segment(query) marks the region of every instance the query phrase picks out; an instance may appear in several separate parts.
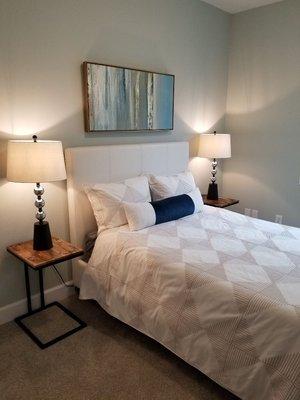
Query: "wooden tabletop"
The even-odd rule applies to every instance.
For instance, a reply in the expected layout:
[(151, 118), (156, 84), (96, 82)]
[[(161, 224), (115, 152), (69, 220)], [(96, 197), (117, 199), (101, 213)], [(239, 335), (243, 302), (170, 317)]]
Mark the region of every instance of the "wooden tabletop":
[(9, 252), (25, 263), (30, 267), (34, 269), (38, 269), (42, 268), (58, 263), (78, 257), (84, 253), (82, 249), (68, 242), (58, 238), (52, 237), (53, 244), (53, 248), (49, 250), (39, 251), (33, 249), (33, 240), (17, 244), (12, 245), (7, 247), (7, 251)]
[(239, 200), (228, 198), (220, 198), (217, 200), (208, 200), (206, 195), (202, 195), (203, 200), (204, 204), (209, 205), (215, 207), (223, 208), (231, 206), (239, 203)]

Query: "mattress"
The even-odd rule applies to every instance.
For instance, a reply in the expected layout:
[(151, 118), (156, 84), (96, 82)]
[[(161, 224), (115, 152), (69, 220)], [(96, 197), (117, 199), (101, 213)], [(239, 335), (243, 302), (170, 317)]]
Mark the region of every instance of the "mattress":
[(82, 277), (80, 295), (81, 299), (95, 299), (107, 312), (154, 339), (221, 385), (244, 400), (277, 400), (281, 399), (300, 400), (300, 394), (300, 229), (251, 218), (231, 211), (205, 206), (203, 212), (175, 221), (158, 225), (136, 232), (130, 232), (127, 226), (108, 230), (99, 235), (87, 268)]

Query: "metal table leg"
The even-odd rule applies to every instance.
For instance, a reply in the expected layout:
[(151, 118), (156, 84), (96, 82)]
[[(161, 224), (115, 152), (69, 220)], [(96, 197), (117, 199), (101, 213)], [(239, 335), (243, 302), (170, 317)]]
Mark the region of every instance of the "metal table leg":
[[(41, 307), (33, 311), (32, 312), (31, 295), (29, 278), (28, 265), (24, 262), (25, 272), (25, 278), (27, 301), (28, 313), (20, 316), (15, 319), (16, 322), (20, 327), (42, 350), (68, 337), (82, 329), (88, 325), (69, 310), (59, 303), (55, 302), (45, 305), (44, 292), (43, 269), (39, 269), (39, 277), (40, 295)], [(38, 313), (53, 306), (60, 308), (63, 312), (71, 318), (78, 323), (76, 327), (51, 340), (47, 342), (43, 342), (29, 329), (27, 325), (23, 323), (26, 318)]]
[(43, 277), (43, 269), (40, 269), (39, 272), (39, 278), (40, 294), (40, 302), (42, 310), (44, 308), (45, 308), (44, 290)]
[(24, 264), (25, 278), (26, 291), (27, 301), (27, 305), (28, 313), (31, 313), (32, 311), (31, 294), (30, 288), (29, 273), (28, 266), (25, 262)]

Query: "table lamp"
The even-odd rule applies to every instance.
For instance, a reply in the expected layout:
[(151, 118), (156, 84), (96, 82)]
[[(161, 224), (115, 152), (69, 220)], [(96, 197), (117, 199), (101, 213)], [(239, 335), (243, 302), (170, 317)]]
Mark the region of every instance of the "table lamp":
[(212, 158), (212, 169), (211, 173), (212, 175), (207, 194), (207, 199), (212, 200), (218, 200), (218, 187), (216, 179), (217, 169), (218, 164), (217, 159), (227, 158), (231, 158), (231, 143), (230, 134), (217, 134), (215, 130), (213, 134), (199, 134), (199, 151), (198, 156), (204, 158)]
[(49, 224), (45, 219), (46, 215), (43, 209), (45, 202), (42, 196), (45, 189), (41, 186), (41, 182), (52, 182), (66, 179), (66, 173), (63, 152), (62, 143), (59, 141), (37, 140), (37, 136), (33, 135), (32, 140), (11, 140), (8, 142), (7, 155), (7, 179), (12, 182), (35, 183), (34, 192), (36, 196), (35, 205), (38, 209), (36, 216), (38, 222), (34, 223), (34, 228), (33, 249), (38, 250), (47, 250), (53, 248)]

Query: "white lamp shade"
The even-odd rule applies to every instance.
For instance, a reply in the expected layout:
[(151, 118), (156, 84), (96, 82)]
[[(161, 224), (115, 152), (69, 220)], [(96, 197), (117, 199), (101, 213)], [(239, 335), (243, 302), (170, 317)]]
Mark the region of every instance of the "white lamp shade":
[(31, 140), (12, 140), (8, 142), (7, 157), (7, 180), (14, 182), (30, 182), (34, 183), (58, 181), (66, 179), (66, 173), (63, 152), (62, 143), (59, 141), (53, 141), (39, 140), (35, 142)]
[(199, 151), (198, 155), (203, 158), (214, 158), (218, 159), (225, 158), (231, 158), (231, 139), (230, 134), (199, 134)]

